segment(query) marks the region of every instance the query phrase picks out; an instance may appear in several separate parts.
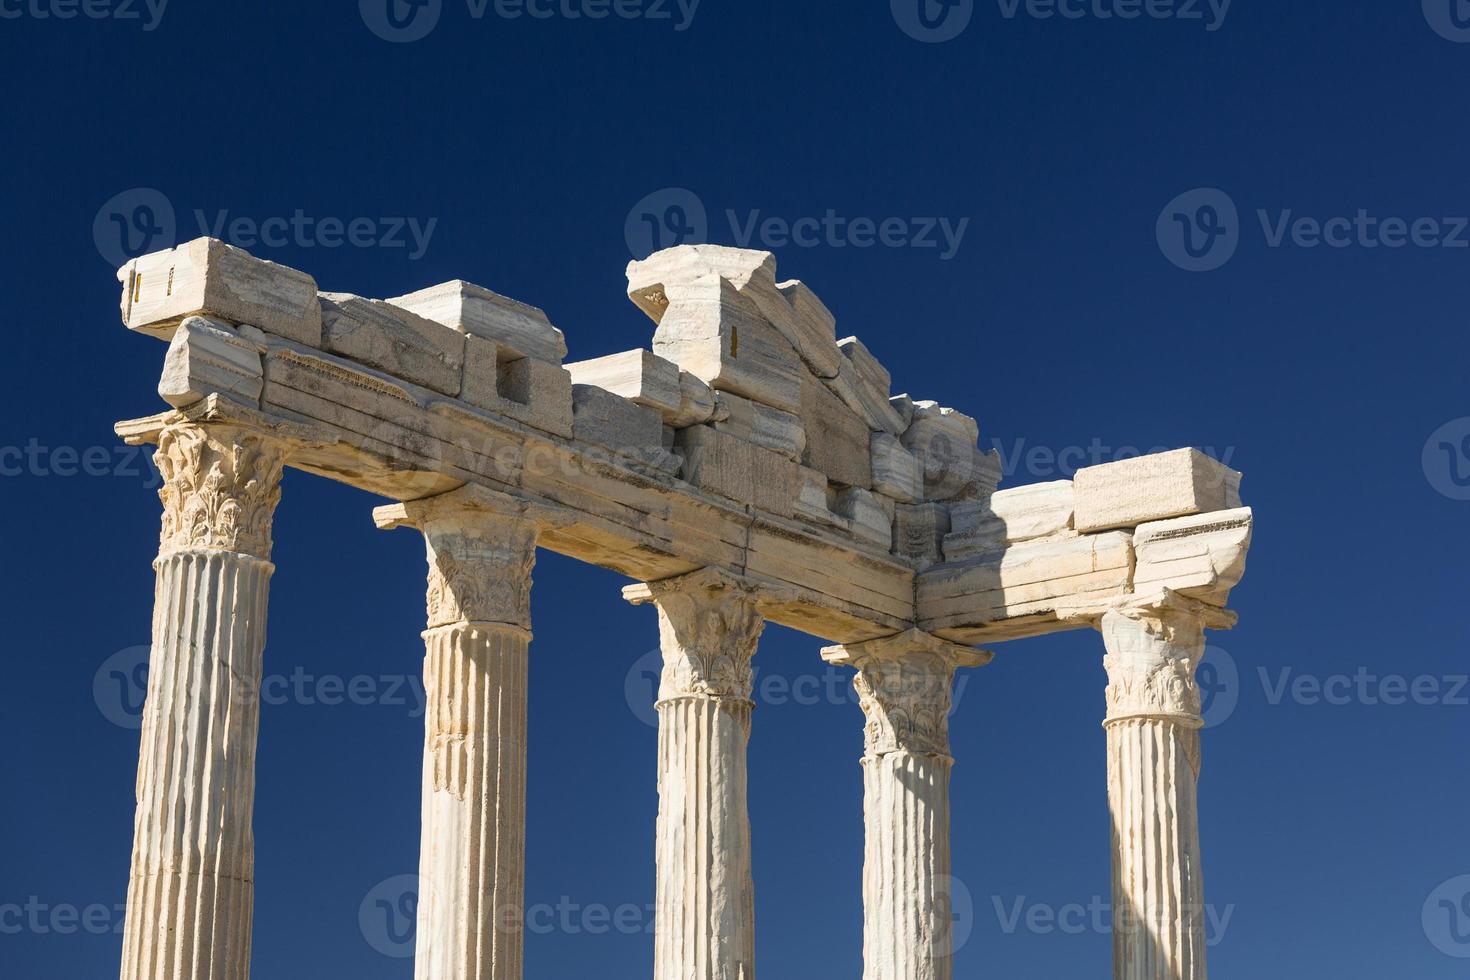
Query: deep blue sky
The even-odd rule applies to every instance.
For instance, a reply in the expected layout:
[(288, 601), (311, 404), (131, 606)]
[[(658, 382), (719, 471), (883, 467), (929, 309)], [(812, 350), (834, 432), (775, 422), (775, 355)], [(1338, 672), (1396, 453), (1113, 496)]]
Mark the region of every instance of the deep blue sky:
[[(544, 307), (566, 332), (573, 360), (647, 345), (653, 327), (623, 296), (630, 208), (667, 187), (693, 191), (721, 242), (758, 217), (969, 221), (957, 249), (773, 241), (783, 276), (804, 278), (892, 370), (895, 389), (963, 408), (1013, 462), (1009, 485), (1062, 476), (1045, 453), (1206, 445), (1242, 471), (1257, 530), (1234, 633), (1212, 635), (1226, 688), (1206, 740), (1201, 799), (1207, 899), (1229, 923), (1211, 955), (1220, 977), (1464, 977), (1470, 946), (1466, 809), (1465, 601), (1470, 421), (1470, 408), (1465, 321), (1470, 292), (1466, 110), (1470, 47), (1437, 34), (1417, 0), (1236, 0), (1216, 31), (1199, 19), (1042, 19), (977, 0), (965, 30), (944, 44), (911, 39), (888, 4), (703, 0), (685, 31), (669, 20), (473, 18), (462, 0), (446, 0), (435, 30), (414, 43), (389, 43), (370, 32), (356, 2), (169, 4), (152, 31), (136, 20), (38, 17), (37, 0), (0, 0), (7, 383), (0, 390), (8, 640), (0, 725), (7, 746), (0, 834), (0, 974), (44, 980), (110, 976), (120, 953), (109, 910), (78, 932), (69, 915), (125, 898), (137, 743), (111, 672), (148, 639), (159, 504), (136, 461), (113, 455), (112, 422), (161, 409), (154, 387), (165, 347), (120, 327), (112, 260), (123, 246), (113, 212), (182, 241), (223, 214), (243, 233), (270, 218), (435, 220), (426, 248), (326, 246), (313, 234), (253, 251), (312, 273), (323, 287), (383, 297), (460, 276)], [(374, 886), (416, 868), (421, 721), (398, 683), (419, 670), (424, 560), (415, 534), (373, 530), (370, 496), (293, 472), (279, 514), (266, 672), (289, 682), (263, 711), (258, 771), (255, 977), (408, 978), (412, 961), (376, 952), (357, 913)], [(974, 898), (956, 975), (1051, 978), (1106, 975), (1109, 936), (1067, 911), (1109, 891), (1100, 637), (1075, 632), (1002, 647), (993, 666), (968, 674), (954, 721), (954, 870)], [(622, 603), (618, 576), (543, 553), (534, 592), (527, 900), (553, 909), (527, 941), (527, 978), (650, 976), (651, 935), (597, 930), (599, 909), (652, 902), (655, 741), (639, 659), (657, 644), (654, 612)], [(836, 697), (800, 704), (774, 687), (757, 710), (750, 757), (760, 970), (767, 980), (860, 975), (860, 710)], [(1356, 217), (1427, 219), (1462, 248), (1270, 245), (1260, 219)], [(1239, 249), (1215, 272), (1183, 272), (1182, 242), (1155, 236), (1166, 203), (1198, 187), (1223, 190), (1239, 220), (1197, 196), (1162, 216), (1221, 221)], [(764, 675), (828, 685), (816, 639), (771, 626), (757, 658)], [(378, 678), (376, 704), (331, 704), (289, 692), (291, 676)], [(1382, 704), (1387, 674), (1416, 679), (1430, 704)], [(89, 446), (95, 476), (73, 472)], [(1314, 682), (1346, 697), (1313, 699)]]

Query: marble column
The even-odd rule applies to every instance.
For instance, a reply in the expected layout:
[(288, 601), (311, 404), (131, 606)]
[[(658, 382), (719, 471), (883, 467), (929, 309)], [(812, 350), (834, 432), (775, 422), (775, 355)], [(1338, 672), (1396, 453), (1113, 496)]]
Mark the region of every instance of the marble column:
[(1116, 980), (1202, 980), (1206, 979), (1205, 914), (1198, 834), (1197, 785), (1200, 768), (1201, 704), (1194, 674), (1205, 650), (1204, 629), (1229, 626), (1234, 616), (1214, 607), (1170, 594), (1155, 600), (1122, 606), (1105, 614), (1098, 625), (1106, 646), (1108, 795), (1111, 818), (1114, 970)]
[(750, 980), (754, 978), (754, 911), (750, 829), (747, 805), (747, 749), (753, 705), (751, 660), (765, 623), (757, 610), (756, 595), (741, 583), (709, 568), (683, 577), (626, 588), (623, 594), (634, 603), (653, 602), (658, 610), (663, 665), (656, 705), (659, 717), (656, 853), (655, 980)]
[(954, 644), (915, 629), (892, 637), (823, 649), (825, 660), (857, 668), (854, 682), (866, 720), (863, 760), (865, 845), (863, 875), (864, 937), (864, 980), (949, 980), (953, 972), (949, 780), (952, 763), (948, 732), (952, 679), (957, 666), (980, 666), (991, 659), (987, 652)]
[(538, 526), (517, 502), (485, 491), (466, 489), (377, 511), (380, 526), (414, 526), (424, 533), (429, 563), (424, 675), (427, 704), (422, 785), (422, 824), (415, 960), (415, 980), (518, 980), (522, 976), (528, 647), (531, 638), (529, 600)]
[(146, 702), (142, 719), (134, 834), (120, 974), (123, 980), (246, 980), (249, 971), (254, 880), (252, 820), (263, 647), (265, 639), (273, 512), (280, 498), (283, 448), (257, 430), (219, 423), (164, 427), (155, 457), (163, 481), (159, 494), (163, 505)]

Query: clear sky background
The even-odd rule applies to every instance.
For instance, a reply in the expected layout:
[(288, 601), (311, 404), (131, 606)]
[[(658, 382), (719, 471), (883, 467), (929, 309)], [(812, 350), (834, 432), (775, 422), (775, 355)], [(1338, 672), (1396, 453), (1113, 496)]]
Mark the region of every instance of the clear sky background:
[[(1213, 634), (1200, 803), (1213, 968), (1218, 976), (1449, 980), (1470, 968), (1466, 557), (1470, 536), (1470, 390), (1468, 386), (1470, 6), (1445, 0), (1240, 0), (1229, 6), (1089, 0), (1077, 19), (995, 0), (919, 12), (916, 0), (830, 3), (703, 0), (690, 18), (673, 3), (624, 1), (636, 19), (589, 19), (597, 0), (558, 0), (550, 18), (508, 17), (452, 0), (389, 20), (385, 2), (136, 3), (0, 0), (6, 381), (0, 392), (6, 638), (0, 850), (0, 975), (38, 980), (110, 976), (117, 968), (132, 824), (140, 647), (148, 642), (159, 507), (150, 471), (112, 436), (113, 421), (155, 412), (163, 346), (119, 325), (114, 267), (126, 255), (210, 232), (314, 275), (323, 288), (383, 297), (462, 277), (546, 308), (579, 359), (648, 345), (653, 326), (624, 298), (624, 263), (677, 231), (775, 251), (783, 276), (803, 278), (892, 371), (895, 390), (962, 408), (1006, 459), (1006, 486), (1069, 477), (1077, 465), (1159, 447), (1204, 446), (1240, 470), (1257, 525), (1234, 632)], [(373, 529), (370, 495), (290, 472), (278, 518), (258, 770), (255, 977), (409, 978), (402, 878), (417, 868), (421, 699), (423, 548), (416, 534)], [(650, 726), (655, 613), (622, 603), (619, 576), (543, 553), (536, 568), (531, 678), (526, 977), (651, 975), (656, 730)], [(956, 975), (1048, 979), (1107, 975), (1109, 875), (1100, 637), (1083, 631), (1001, 646), (993, 666), (964, 674), (953, 725), (954, 872), (972, 901), (960, 910)], [(763, 638), (750, 760), (759, 968), (765, 979), (860, 975), (861, 714), (815, 638), (770, 626)]]

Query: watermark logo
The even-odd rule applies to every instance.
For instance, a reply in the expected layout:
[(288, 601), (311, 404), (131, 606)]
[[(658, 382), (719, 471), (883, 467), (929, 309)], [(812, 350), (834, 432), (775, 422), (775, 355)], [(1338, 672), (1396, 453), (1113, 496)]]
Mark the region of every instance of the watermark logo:
[(684, 188), (666, 188), (645, 196), (631, 209), (625, 221), (625, 238), (631, 254), (639, 260), (664, 247), (709, 241), (711, 234), (738, 247), (771, 250), (786, 248), (899, 248), (936, 251), (941, 262), (955, 258), (972, 219), (934, 216), (847, 216), (829, 208), (824, 213), (792, 217), (768, 214), (759, 209), (722, 211), (723, 225), (711, 225), (704, 204), (696, 194)]
[(179, 228), (173, 205), (166, 195), (154, 188), (134, 188), (116, 195), (103, 204), (94, 218), (93, 235), (100, 256), (115, 268), (138, 256), (174, 246), (181, 230), (188, 238), (211, 237), (248, 250), (259, 248), (379, 248), (404, 251), (409, 262), (423, 258), (437, 225), (438, 217), (394, 216), (314, 216), (297, 207), (289, 214), (262, 216), (238, 215), (227, 209), (214, 210), (192, 209), (193, 228)]
[(973, 897), (967, 885), (961, 880), (952, 876), (944, 876), (934, 881), (934, 921), (942, 924), (941, 929), (934, 938), (934, 955), (939, 958), (944, 958), (959, 952), (966, 946), (973, 932), (975, 921), (975, 911)]
[(1239, 702), (1241, 688), (1238, 669), (1233, 657), (1226, 650), (1211, 645), (1207, 647), (1196, 674), (1196, 680), (1200, 695), (1202, 718), (1206, 729), (1221, 725), (1232, 716)]
[(100, 255), (113, 267), (119, 267), (138, 256), (175, 245), (175, 214), (172, 204), (163, 193), (154, 188), (136, 187), (121, 192), (108, 199), (98, 210), (93, 223), (94, 242)]
[(940, 43), (952, 40), (964, 32), (972, 19), (974, 11), (974, 0), (890, 0), (891, 13), (896, 23), (903, 32), (915, 40), (927, 43)]
[(705, 243), (708, 239), (708, 220), (704, 204), (694, 192), (685, 188), (669, 187), (648, 194), (633, 206), (625, 220), (625, 240), (630, 253), (636, 258), (642, 259), (655, 252), (680, 245)]
[(1436, 949), (1446, 956), (1465, 959), (1470, 957), (1470, 875), (1462, 875), (1444, 882), (1430, 893), (1423, 906), (1422, 923), (1425, 935)]
[(1447, 40), (1458, 43), (1470, 43), (1470, 0), (1422, 0), (1423, 11), (1427, 22), (1434, 31)]
[(93, 21), (110, 20), (125, 23), (138, 22), (144, 32), (155, 31), (161, 22), (169, 0), (0, 0), (0, 20), (72, 20), (81, 16)]
[(1177, 196), (1161, 211), (1156, 223), (1156, 238), (1162, 253), (1175, 266), (1190, 272), (1207, 272), (1220, 268), (1234, 256), (1240, 241), (1240, 225), (1238, 211), (1232, 197), (1217, 188), (1197, 188)]
[(147, 689), (150, 645), (134, 645), (118, 651), (104, 660), (95, 673), (92, 686), (94, 702), (105, 719), (123, 729), (140, 730)]
[(1430, 485), (1443, 496), (1456, 500), (1470, 500), (1470, 417), (1462, 417), (1445, 423), (1432, 433), (1423, 447), (1421, 458), (1423, 471)]
[[(1254, 213), (1267, 249), (1397, 250), (1405, 248), (1456, 250), (1470, 248), (1470, 216), (1455, 215), (1407, 217), (1376, 214), (1364, 207), (1352, 213), (1323, 216), (1303, 215), (1290, 208), (1274, 209), (1257, 208)], [(1155, 230), (1161, 252), (1177, 267), (1194, 272), (1207, 272), (1220, 268), (1233, 257), (1245, 233), (1235, 203), (1227, 193), (1213, 188), (1199, 188), (1176, 197), (1159, 215)]]
[(422, 883), (418, 874), (399, 874), (383, 880), (367, 892), (360, 904), (358, 914), (359, 929), (364, 939), (374, 950), (387, 957), (400, 959), (412, 957), (415, 949), (417, 917)]
[(406, 43), (419, 40), (427, 36), (437, 25), (442, 12), (443, 0), (359, 0), (359, 10), (364, 23), (373, 34), (386, 41), (393, 43)]

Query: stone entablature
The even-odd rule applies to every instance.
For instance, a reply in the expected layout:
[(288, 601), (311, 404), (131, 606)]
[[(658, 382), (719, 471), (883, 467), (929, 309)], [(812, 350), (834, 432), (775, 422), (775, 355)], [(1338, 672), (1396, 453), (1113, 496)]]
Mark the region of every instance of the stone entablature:
[(1220, 606), (1242, 571), (1252, 518), (1239, 501), (1239, 474), (1189, 448), (1082, 469), (1074, 480), (999, 490), (999, 461), (978, 449), (976, 421), (956, 410), (890, 393), (889, 373), (856, 337), (838, 341), (834, 315), (804, 283), (778, 282), (770, 253), (713, 246), (681, 246), (628, 265), (629, 297), (656, 322), (651, 348), (562, 364), (567, 341), (541, 310), (458, 280), (386, 301), (318, 291), (311, 277), (208, 239), (136, 259), (119, 271), (127, 326), (171, 341), (159, 389), (176, 411), (119, 426), (131, 441), (154, 441), (169, 421), (234, 419), (278, 433), (290, 446), (290, 465), (401, 500), (429, 497), (469, 483), (565, 510), (570, 519), (542, 532), (541, 546), (650, 582), (711, 567), (767, 585), (765, 618), (843, 643), (876, 638), (915, 626), (961, 643), (992, 642), (1084, 625), (1122, 596), (1169, 588)]

